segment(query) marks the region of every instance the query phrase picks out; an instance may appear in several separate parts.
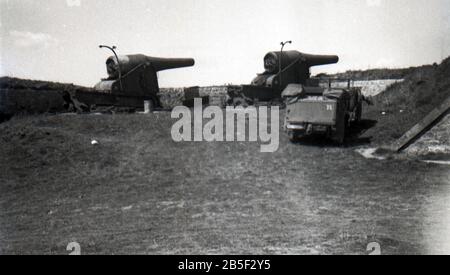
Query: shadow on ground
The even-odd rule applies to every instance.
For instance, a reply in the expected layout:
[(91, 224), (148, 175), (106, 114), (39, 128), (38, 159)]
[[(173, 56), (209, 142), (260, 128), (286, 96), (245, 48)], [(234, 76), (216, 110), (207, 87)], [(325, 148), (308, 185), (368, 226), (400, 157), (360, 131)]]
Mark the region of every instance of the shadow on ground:
[(323, 135), (315, 134), (308, 136), (303, 137), (294, 143), (304, 146), (309, 146), (325, 148), (336, 147), (344, 147), (348, 148), (361, 146), (366, 145), (371, 143), (372, 137), (362, 137), (365, 132), (377, 125), (377, 121), (373, 120), (363, 120), (359, 123), (354, 125), (350, 128), (350, 132), (347, 137), (344, 144), (340, 144), (332, 141), (328, 138)]

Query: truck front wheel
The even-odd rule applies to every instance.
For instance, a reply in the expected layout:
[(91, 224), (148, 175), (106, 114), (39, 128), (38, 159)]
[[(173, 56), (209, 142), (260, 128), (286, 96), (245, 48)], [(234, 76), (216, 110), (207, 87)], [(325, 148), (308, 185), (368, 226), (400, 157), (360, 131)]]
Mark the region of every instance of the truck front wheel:
[(289, 130), (288, 133), (289, 140), (292, 142), (295, 142), (299, 140), (302, 135), (297, 131)]
[(357, 107), (355, 117), (356, 117), (355, 121), (358, 125), (360, 123), (362, 119), (362, 114), (363, 104), (364, 103), (360, 102)]

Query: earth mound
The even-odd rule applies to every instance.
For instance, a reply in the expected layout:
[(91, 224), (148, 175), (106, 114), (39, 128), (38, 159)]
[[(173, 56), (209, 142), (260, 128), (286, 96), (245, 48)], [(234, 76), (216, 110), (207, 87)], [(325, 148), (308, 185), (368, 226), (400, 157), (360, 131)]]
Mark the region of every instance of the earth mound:
[(391, 142), (399, 138), (407, 131), (420, 121), (435, 108), (439, 106), (442, 102), (450, 96), (450, 56), (439, 65), (422, 66), (415, 69), (405, 77), (403, 82), (397, 83), (391, 86), (384, 92), (378, 95), (373, 98), (374, 106), (367, 107), (365, 113), (365, 118), (369, 120), (377, 121), (376, 126), (368, 130), (364, 136), (372, 136), (374, 142), (379, 144)]
[(72, 84), (45, 81), (24, 79), (17, 78), (11, 77), (0, 77), (0, 89), (17, 90), (33, 90), (40, 91), (38, 90), (55, 91), (80, 90), (87, 91), (93, 90), (92, 89), (85, 87)]

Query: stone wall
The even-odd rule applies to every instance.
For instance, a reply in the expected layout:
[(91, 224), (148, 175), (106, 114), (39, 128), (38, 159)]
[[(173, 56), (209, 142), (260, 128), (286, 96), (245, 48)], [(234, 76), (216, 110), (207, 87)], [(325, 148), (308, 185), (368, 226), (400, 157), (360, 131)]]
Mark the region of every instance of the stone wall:
[[(386, 80), (380, 80), (358, 81), (351, 81), (351, 87), (361, 87), (363, 95), (368, 96), (376, 96), (384, 91), (390, 86), (396, 83), (404, 81), (401, 79), (390, 79)], [(348, 81), (332, 81), (332, 88), (348, 88)], [(319, 84), (323, 87), (328, 87), (328, 82), (324, 81)]]
[(225, 103), (228, 92), (228, 86), (209, 86), (205, 87), (200, 87), (178, 88), (161, 88), (160, 91), (159, 96), (161, 103), (165, 109), (170, 109), (176, 106), (182, 106), (187, 101), (192, 100), (197, 97), (205, 98), (209, 98), (209, 104), (216, 106), (225, 106)]

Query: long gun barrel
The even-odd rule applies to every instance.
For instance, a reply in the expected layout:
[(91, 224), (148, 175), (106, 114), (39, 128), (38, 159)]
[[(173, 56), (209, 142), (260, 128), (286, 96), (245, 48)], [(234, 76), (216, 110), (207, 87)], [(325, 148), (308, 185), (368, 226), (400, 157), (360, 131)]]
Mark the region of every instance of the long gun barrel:
[(331, 64), (337, 63), (339, 61), (339, 57), (335, 55), (317, 55), (307, 54), (296, 51), (286, 51), (284, 52), (270, 52), (265, 56), (264, 60), (264, 64), (266, 72), (275, 74), (278, 73), (280, 66), (280, 60), (282, 70), (287, 68), (296, 64), (305, 66), (309, 69), (310, 67), (315, 66)]
[(137, 55), (133, 55), (119, 56), (118, 60), (113, 56), (109, 57), (106, 62), (108, 74), (111, 79), (117, 79), (119, 76), (119, 65), (121, 70), (122, 75), (124, 75), (140, 66), (145, 65), (152, 66), (155, 72), (163, 71), (164, 70), (180, 68), (193, 66), (195, 63), (194, 59), (190, 58), (164, 58), (152, 57), (144, 55), (139, 54)]
[(339, 62), (339, 57), (335, 55), (319, 55), (303, 54), (304, 62), (311, 67), (314, 66), (326, 65), (330, 64), (334, 64)]

